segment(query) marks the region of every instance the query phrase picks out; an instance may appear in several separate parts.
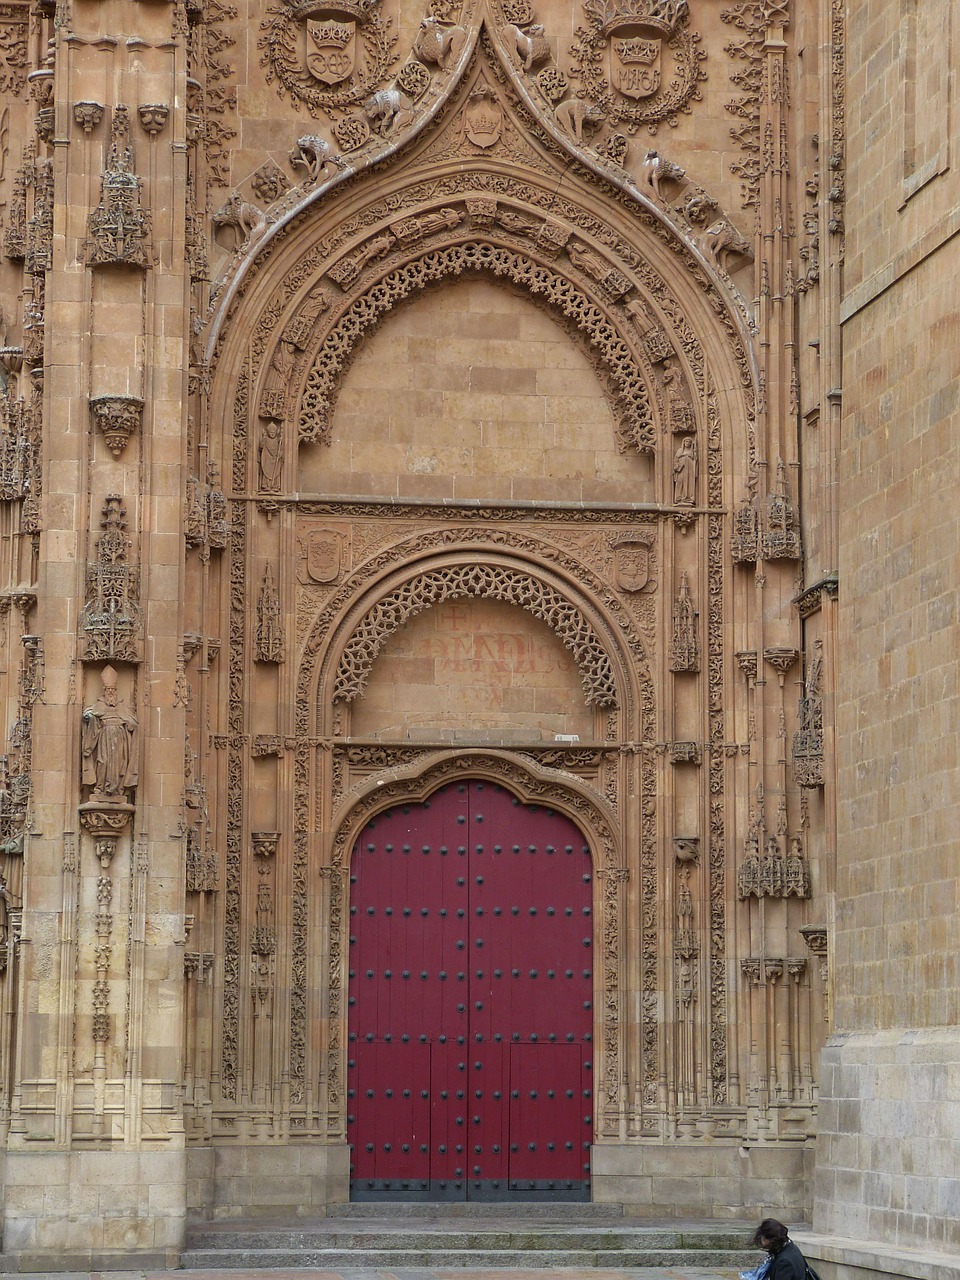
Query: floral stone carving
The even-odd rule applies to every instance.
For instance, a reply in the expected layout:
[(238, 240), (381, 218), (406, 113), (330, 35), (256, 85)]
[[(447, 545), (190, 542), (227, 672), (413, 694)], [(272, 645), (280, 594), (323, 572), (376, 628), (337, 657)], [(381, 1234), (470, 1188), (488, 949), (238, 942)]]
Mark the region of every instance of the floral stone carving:
[(131, 436), (138, 435), (142, 424), (143, 400), (137, 397), (106, 395), (93, 398), (89, 403), (95, 426), (102, 433), (113, 456), (119, 458)]
[(497, 565), (457, 565), (419, 575), (376, 603), (359, 624), (341, 654), (333, 696), (347, 702), (362, 694), (375, 659), (388, 637), (410, 617), (445, 600), (465, 596), (503, 600), (520, 605), (548, 623), (575, 658), (580, 669), (587, 703), (610, 708), (619, 705), (611, 661), (595, 632), (579, 609), (552, 587), (522, 572)]

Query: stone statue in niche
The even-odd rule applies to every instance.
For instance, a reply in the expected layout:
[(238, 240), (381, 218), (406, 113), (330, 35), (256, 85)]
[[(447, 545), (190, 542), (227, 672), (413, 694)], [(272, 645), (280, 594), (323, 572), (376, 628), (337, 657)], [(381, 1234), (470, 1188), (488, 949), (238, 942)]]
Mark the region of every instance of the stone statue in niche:
[(119, 697), (117, 672), (108, 665), (101, 674), (102, 696), (83, 712), (81, 734), (82, 782), (93, 787), (91, 798), (100, 802), (126, 803), (126, 790), (137, 786), (138, 780), (138, 722)]
[(694, 437), (688, 436), (683, 439), (675, 454), (673, 469), (674, 504), (678, 506), (691, 506), (695, 504), (698, 463), (697, 445)]
[(280, 493), (283, 464), (283, 425), (278, 419), (270, 418), (262, 424), (258, 442), (259, 488), (263, 493)]
[(675, 433), (693, 432), (696, 428), (696, 419), (685, 379), (675, 359), (669, 358), (663, 362), (662, 378), (666, 403), (666, 418), (669, 429)]

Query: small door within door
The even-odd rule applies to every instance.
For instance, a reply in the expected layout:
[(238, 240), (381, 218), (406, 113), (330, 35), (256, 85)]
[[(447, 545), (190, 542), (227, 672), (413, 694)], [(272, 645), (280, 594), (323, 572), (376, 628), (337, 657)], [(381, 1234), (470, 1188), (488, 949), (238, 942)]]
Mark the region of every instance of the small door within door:
[(593, 989), (592, 862), (582, 834), (569, 819), (548, 809), (523, 804), (499, 785), (466, 780), (443, 788), (423, 803), (393, 808), (370, 822), (357, 842), (352, 858), (348, 1050), (348, 1136), (352, 1149), (351, 1187), (353, 1199), (588, 1199), (593, 1107)]

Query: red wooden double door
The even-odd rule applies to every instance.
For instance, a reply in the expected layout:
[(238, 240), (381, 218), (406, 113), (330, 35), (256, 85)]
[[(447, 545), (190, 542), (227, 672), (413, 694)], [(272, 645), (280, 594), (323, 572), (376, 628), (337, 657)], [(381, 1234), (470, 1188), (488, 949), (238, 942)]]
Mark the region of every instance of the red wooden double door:
[(351, 869), (348, 1079), (348, 1136), (352, 1149), (351, 1187), (353, 1199), (588, 1199), (593, 1110), (593, 996), (592, 863), (582, 833), (565, 817), (548, 809), (523, 804), (506, 790), (488, 782), (465, 781), (439, 789), (428, 800), (388, 810), (369, 823), (354, 848)]

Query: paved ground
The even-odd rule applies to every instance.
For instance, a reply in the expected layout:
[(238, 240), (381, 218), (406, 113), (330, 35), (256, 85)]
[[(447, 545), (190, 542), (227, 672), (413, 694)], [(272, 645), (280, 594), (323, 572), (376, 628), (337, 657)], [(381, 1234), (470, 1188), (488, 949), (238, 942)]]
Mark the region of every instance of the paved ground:
[(32, 1273), (32, 1280), (268, 1280), (398, 1280), (542, 1280), (546, 1273), (557, 1280), (737, 1280), (738, 1271), (687, 1267), (681, 1268), (636, 1268), (583, 1270), (578, 1268), (524, 1269), (376, 1269), (348, 1268), (336, 1270), (318, 1269), (274, 1269), (152, 1271), (148, 1270), (68, 1273)]

